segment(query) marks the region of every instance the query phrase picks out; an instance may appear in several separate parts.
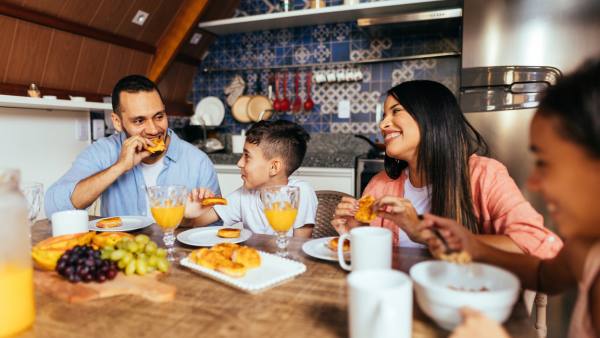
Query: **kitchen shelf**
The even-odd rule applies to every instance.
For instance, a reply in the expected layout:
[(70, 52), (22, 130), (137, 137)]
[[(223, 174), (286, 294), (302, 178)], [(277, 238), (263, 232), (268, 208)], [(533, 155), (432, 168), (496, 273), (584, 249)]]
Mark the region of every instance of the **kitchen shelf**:
[(460, 1), (456, 0), (388, 0), (383, 1), (350, 5), (343, 5), (314, 9), (307, 9), (249, 16), (203, 22), (199, 23), (198, 27), (217, 35), (222, 35), (255, 31), (267, 30), (332, 23), (355, 21), (362, 18), (370, 18), (380, 16), (386, 16), (425, 10), (445, 9), (451, 7), (460, 6)]
[(85, 101), (83, 102), (69, 100), (53, 99), (35, 98), (22, 96), (4, 95), (0, 95), (0, 107), (37, 109), (54, 110), (81, 111), (95, 111), (99, 110), (102, 111), (107, 110), (112, 111), (112, 106), (110, 103), (90, 102)]
[(348, 61), (325, 63), (312, 63), (304, 64), (282, 65), (254, 67), (232, 68), (214, 68), (206, 67), (201, 70), (206, 73), (215, 72), (237, 72), (242, 71), (265, 70), (277, 70), (281, 69), (286, 70), (311, 68), (315, 68), (328, 66), (345, 65), (371, 64), (378, 63), (399, 61), (430, 58), (451, 57), (462, 55), (457, 51), (450, 52), (446, 52), (423, 54), (419, 54), (403, 56), (392, 57), (352, 61)]

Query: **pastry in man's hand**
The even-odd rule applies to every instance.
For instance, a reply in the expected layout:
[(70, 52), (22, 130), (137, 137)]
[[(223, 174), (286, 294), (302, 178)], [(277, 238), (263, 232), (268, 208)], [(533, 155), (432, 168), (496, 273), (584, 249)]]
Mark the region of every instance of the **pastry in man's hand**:
[(208, 197), (210, 198), (205, 198), (200, 202), (203, 207), (213, 206), (218, 205), (227, 205), (227, 201), (225, 198), (221, 197)]
[(112, 217), (108, 218), (102, 219), (97, 222), (96, 223), (96, 227), (101, 228), (112, 228), (117, 227), (122, 225), (122, 219), (119, 217)]
[[(328, 244), (329, 249), (333, 250), (333, 251), (337, 252), (338, 248), (339, 241), (339, 237), (335, 237), (328, 241), (327, 246)], [(350, 242), (348, 241), (344, 241), (343, 248), (343, 252), (347, 252), (350, 251)]]
[(147, 151), (151, 153), (152, 154), (158, 154), (163, 152), (166, 150), (166, 146), (163, 140), (159, 138), (155, 139), (152, 139), (151, 141), (154, 145), (149, 147), (145, 147)]
[(375, 212), (373, 211), (372, 207), (375, 201), (375, 198), (369, 195), (367, 195), (358, 200), (359, 206), (354, 218), (358, 221), (362, 223), (369, 223), (374, 220), (377, 216)]
[(217, 235), (218, 237), (225, 238), (239, 238), (239, 237), (241, 233), (241, 229), (237, 228), (222, 228), (218, 230)]
[(260, 255), (256, 249), (249, 247), (240, 247), (234, 251), (232, 257), (232, 261), (243, 264), (246, 268), (255, 268), (261, 266), (261, 259)]

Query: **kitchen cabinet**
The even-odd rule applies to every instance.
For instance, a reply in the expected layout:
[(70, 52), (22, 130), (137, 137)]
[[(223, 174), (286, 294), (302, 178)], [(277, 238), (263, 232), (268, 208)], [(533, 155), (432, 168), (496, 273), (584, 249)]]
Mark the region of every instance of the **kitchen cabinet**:
[[(354, 169), (350, 168), (332, 168), (310, 167), (301, 167), (291, 176), (309, 183), (315, 190), (332, 190), (344, 192), (354, 196)], [(243, 182), (240, 176), (240, 170), (234, 165), (215, 165), (215, 166), (222, 195), (225, 196), (242, 186)]]

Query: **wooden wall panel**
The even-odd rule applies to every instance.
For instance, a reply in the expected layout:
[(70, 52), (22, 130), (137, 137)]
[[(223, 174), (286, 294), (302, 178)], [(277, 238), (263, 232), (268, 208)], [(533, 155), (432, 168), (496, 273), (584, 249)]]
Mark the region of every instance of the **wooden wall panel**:
[(116, 82), (128, 73), (129, 66), (131, 61), (132, 50), (117, 46), (110, 46), (103, 75), (100, 81), (100, 86), (97, 92), (110, 93)]
[(0, 32), (2, 32), (0, 35), (0, 53), (0, 82), (6, 82), (5, 75), (6, 77), (7, 70), (9, 63), (9, 57), (12, 52), (13, 43), (16, 37), (17, 20), (4, 16), (0, 16)]
[(139, 38), (142, 41), (155, 45), (160, 38), (164, 31), (166, 31), (172, 19), (179, 9), (183, 1), (163, 0), (159, 7), (154, 12), (150, 14), (145, 30)]
[(16, 37), (8, 64), (5, 82), (12, 83), (23, 83), (40, 82), (47, 57), (50, 51), (49, 47), (52, 34), (52, 30), (33, 24), (21, 21), (17, 22)]
[[(81, 53), (79, 57), (79, 61), (74, 72), (74, 77), (70, 88), (89, 92), (98, 92), (108, 53), (108, 44), (92, 39), (84, 38), (82, 42)], [(110, 92), (102, 92), (105, 94)]]
[(102, 2), (101, 0), (96, 0), (92, 1), (86, 0), (61, 0), (64, 4), (61, 9), (59, 13), (56, 13), (58, 17), (67, 19), (70, 21), (76, 22), (85, 25), (89, 25), (89, 22), (94, 18), (98, 11), (99, 7)]
[(151, 55), (135, 51), (133, 51), (130, 65), (127, 74), (145, 74), (150, 64), (152, 59)]
[(21, 2), (20, 6), (21, 5), (27, 8), (31, 9), (56, 16), (58, 15), (64, 5), (65, 5), (66, 1), (46, 0), (26, 0)]
[(172, 101), (181, 102), (186, 102), (187, 94), (191, 91), (192, 87), (192, 83), (197, 67), (184, 64), (180, 63), (174, 63), (171, 65), (179, 67), (179, 71), (175, 89), (172, 97), (173, 97)]
[(136, 2), (132, 1), (123, 1), (103, 0), (97, 12), (97, 13), (89, 24), (91, 26), (105, 31), (114, 33), (117, 27), (124, 19), (124, 13), (131, 11)]
[(71, 85), (73, 81), (74, 73), (78, 60), (83, 41), (82, 37), (61, 31), (55, 30), (51, 45), (49, 47), (51, 51), (45, 64), (43, 77), (40, 83), (43, 86), (60, 89), (71, 89)]

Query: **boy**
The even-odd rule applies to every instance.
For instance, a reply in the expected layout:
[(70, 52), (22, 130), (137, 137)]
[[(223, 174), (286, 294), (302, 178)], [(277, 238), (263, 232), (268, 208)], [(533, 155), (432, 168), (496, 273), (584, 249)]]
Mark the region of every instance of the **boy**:
[(259, 190), (264, 187), (279, 185), (296, 186), (300, 188), (300, 199), (297, 217), (293, 226), (293, 235), (301, 237), (310, 237), (314, 226), (317, 207), (317, 198), (313, 189), (306, 183), (289, 177), (301, 164), (306, 152), (307, 144), (310, 137), (302, 127), (295, 123), (282, 120), (276, 121), (261, 121), (255, 124), (248, 130), (242, 156), (237, 164), (241, 171), (243, 186), (227, 196), (228, 205), (217, 205), (203, 208), (200, 202), (204, 199), (215, 196), (213, 192), (205, 188), (194, 189), (190, 195), (190, 200), (186, 208), (186, 218), (190, 219), (189, 225), (196, 226), (204, 226), (222, 220), (225, 226), (241, 222), (255, 233), (268, 234), (276, 234), (269, 225), (264, 213)]

